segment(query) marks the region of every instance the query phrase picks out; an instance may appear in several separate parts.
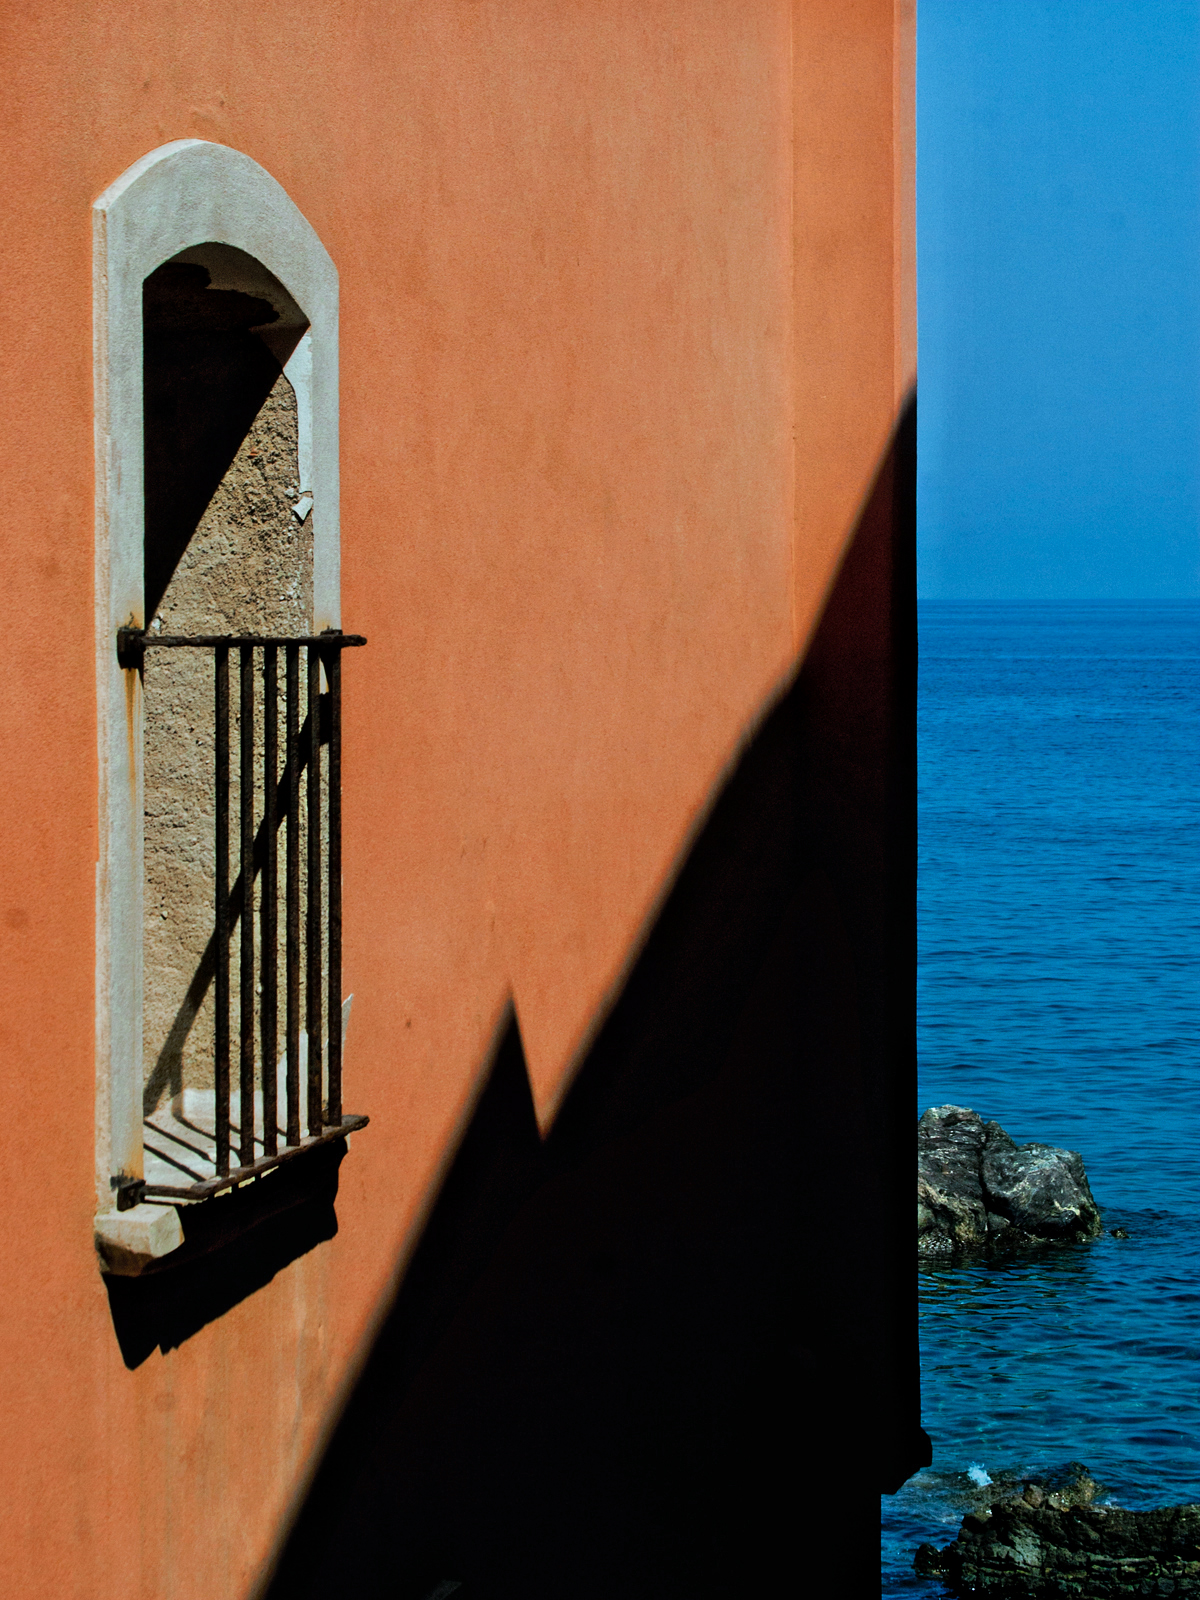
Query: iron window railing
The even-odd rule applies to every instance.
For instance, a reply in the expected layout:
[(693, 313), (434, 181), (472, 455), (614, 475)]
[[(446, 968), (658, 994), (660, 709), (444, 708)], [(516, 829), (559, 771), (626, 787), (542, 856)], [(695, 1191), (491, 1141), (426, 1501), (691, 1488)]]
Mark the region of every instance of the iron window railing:
[[(193, 1162), (172, 1162), (195, 1175), (195, 1156), (213, 1171), (185, 1186), (125, 1178), (117, 1182), (117, 1209), (129, 1209), (146, 1197), (198, 1201), (252, 1178), (331, 1140), (366, 1126), (367, 1116), (345, 1114), (342, 1107), (341, 652), (367, 643), (364, 637), (332, 631), (313, 636), (220, 635), (172, 636), (126, 628), (118, 631), (118, 657), (122, 667), (141, 667), (148, 648), (212, 651), (215, 722), (214, 753), (215, 950), (214, 1109), (212, 1133), (199, 1145), (187, 1143)], [(238, 873), (231, 879), (231, 657), (237, 660), (238, 723)], [(238, 1118), (231, 1115), (233, 1044), (231, 1033), (231, 950), (234, 923), (238, 923)], [(284, 942), (284, 1053), (279, 1056), (279, 833), (286, 823), (283, 886)], [(280, 769), (279, 684), (281, 652), (284, 682), (283, 765)], [(259, 939), (255, 938), (254, 885), (259, 878)], [(302, 1027), (307, 1037), (306, 1081), (301, 1083)], [(262, 752), (256, 752), (255, 724), (261, 714)], [(283, 1107), (280, 1103), (278, 1065), (283, 1066)], [(323, 786), (321, 746), (329, 753)], [(324, 1026), (328, 1025), (328, 1052), (323, 1049)], [(256, 705), (255, 678), (263, 691)], [(323, 670), (329, 692), (320, 692)]]

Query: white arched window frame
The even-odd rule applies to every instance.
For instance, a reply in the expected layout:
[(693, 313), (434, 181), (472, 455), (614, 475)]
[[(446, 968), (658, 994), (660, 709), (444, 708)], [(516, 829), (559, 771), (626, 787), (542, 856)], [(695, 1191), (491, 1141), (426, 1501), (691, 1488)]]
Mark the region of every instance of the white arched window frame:
[(138, 671), (120, 667), (115, 644), (119, 627), (144, 627), (143, 282), (158, 267), (188, 248), (214, 243), (232, 246), (255, 258), (287, 289), (310, 323), (284, 368), (297, 397), (300, 480), (314, 501), (313, 633), (341, 627), (338, 447), (338, 281), (336, 269), (314, 230), (277, 181), (249, 157), (227, 147), (195, 139), (166, 144), (135, 163), (100, 196), (93, 209), (96, 543), (95, 577), (99, 784), (99, 850), (96, 911), (97, 1231), (140, 1254), (160, 1254), (176, 1221), (169, 1207), (155, 1220), (116, 1212), (115, 1179), (143, 1176), (143, 753), (141, 687)]

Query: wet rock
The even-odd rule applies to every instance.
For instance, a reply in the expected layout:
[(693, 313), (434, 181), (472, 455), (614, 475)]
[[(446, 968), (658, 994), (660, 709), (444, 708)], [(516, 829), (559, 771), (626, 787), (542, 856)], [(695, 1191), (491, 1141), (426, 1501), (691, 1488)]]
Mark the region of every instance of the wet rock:
[(1043, 1600), (1108, 1600), (1135, 1595), (1200, 1596), (1200, 1506), (1190, 1505), (1135, 1512), (1086, 1502), (1055, 1506), (1053, 1494), (1037, 1493), (1038, 1485), (1030, 1484), (1026, 1493), (965, 1516), (955, 1542), (940, 1551), (928, 1543), (919, 1548), (913, 1566), (925, 1576), (939, 1577), (954, 1595), (1039, 1597)]
[(946, 1106), (928, 1109), (918, 1122), (918, 1249), (923, 1256), (954, 1258), (970, 1253), (1006, 1254), (1056, 1243), (1072, 1243), (1095, 1237), (1103, 1230), (1079, 1154), (1037, 1142), (1018, 1146), (996, 1121), (986, 1122), (969, 1108)]
[(991, 1496), (989, 1504), (994, 1505), (998, 1500), (1020, 1499), (1034, 1508), (1045, 1505), (1055, 1510), (1063, 1510), (1092, 1505), (1105, 1490), (1105, 1486), (1095, 1478), (1084, 1464), (1078, 1461), (1071, 1461), (1065, 1465), (1033, 1477), (1022, 1477), (1000, 1494)]
[(951, 1105), (928, 1110), (918, 1122), (918, 1236), (922, 1248), (940, 1254), (985, 1247), (988, 1240), (989, 1230), (980, 1172), (986, 1135), (982, 1119), (974, 1112)]
[(1045, 1504), (1059, 1510), (1092, 1504), (1106, 1492), (1104, 1485), (1095, 1478), (1083, 1463), (1075, 1460), (1030, 1475), (999, 1468), (994, 1480), (983, 1473), (982, 1480), (976, 1476), (977, 1468), (972, 1468), (970, 1473), (953, 1475), (952, 1491), (957, 1501), (967, 1509), (982, 1513), (1002, 1502), (1019, 1499), (1035, 1507)]

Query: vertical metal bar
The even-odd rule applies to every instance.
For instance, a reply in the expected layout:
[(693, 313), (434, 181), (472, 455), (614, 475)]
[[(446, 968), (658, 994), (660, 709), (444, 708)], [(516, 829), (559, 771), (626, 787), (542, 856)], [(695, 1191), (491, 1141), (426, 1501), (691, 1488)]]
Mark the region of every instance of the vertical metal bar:
[(240, 919), (240, 1136), (239, 1161), (243, 1167), (254, 1163), (255, 972), (254, 953), (254, 877), (253, 854), (254, 832), (254, 649), (243, 644), (240, 648), (240, 866), (241, 888)]
[(341, 649), (335, 648), (328, 652), (326, 659), (330, 706), (328, 773), (328, 996), (328, 1094), (326, 1115), (330, 1126), (339, 1126), (342, 1118), (342, 1041), (341, 1018), (342, 994), (341, 799)]
[(214, 1058), (216, 1172), (224, 1176), (230, 1169), (230, 1066), (229, 917), (229, 810), (230, 788), (229, 749), (229, 653), (226, 645), (218, 645), (215, 650), (215, 915), (216, 944)]
[(299, 1037), (300, 1031), (300, 833), (299, 647), (289, 644), (286, 648), (286, 715), (288, 806), (286, 909), (286, 1140), (288, 1145), (299, 1145), (300, 1137)]
[(278, 690), (277, 645), (266, 645), (263, 657), (264, 708), (263, 766), (265, 843), (261, 888), (261, 990), (260, 1023), (261, 1077), (263, 1100), (263, 1155), (277, 1155), (278, 1107), (277, 1103), (278, 1003), (277, 941), (278, 935), (277, 873), (278, 779)]
[(320, 652), (316, 646), (308, 646), (308, 747), (307, 810), (308, 836), (306, 977), (307, 981), (306, 1023), (308, 1043), (308, 1131), (311, 1138), (322, 1131), (322, 969), (321, 880), (320, 712)]

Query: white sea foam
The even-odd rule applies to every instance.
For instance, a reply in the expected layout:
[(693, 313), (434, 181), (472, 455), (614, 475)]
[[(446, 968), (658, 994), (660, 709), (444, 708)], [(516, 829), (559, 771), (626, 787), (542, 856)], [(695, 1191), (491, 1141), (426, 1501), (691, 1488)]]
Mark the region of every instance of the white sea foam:
[(979, 1463), (973, 1463), (969, 1466), (967, 1475), (975, 1486), (982, 1488), (991, 1485), (993, 1481), (983, 1465)]

